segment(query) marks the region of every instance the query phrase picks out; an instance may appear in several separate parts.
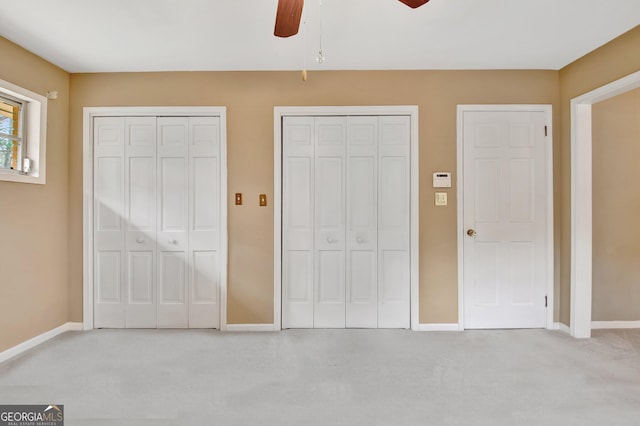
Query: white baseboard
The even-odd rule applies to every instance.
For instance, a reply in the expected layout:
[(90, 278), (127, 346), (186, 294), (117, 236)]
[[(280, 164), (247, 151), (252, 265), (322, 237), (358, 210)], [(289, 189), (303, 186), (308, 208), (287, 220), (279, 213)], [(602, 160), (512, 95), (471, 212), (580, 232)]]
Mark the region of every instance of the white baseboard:
[(460, 331), (459, 324), (455, 323), (433, 323), (431, 324), (419, 324), (417, 330), (418, 331)]
[(570, 334), (570, 327), (560, 322), (555, 322), (551, 328), (549, 329), (554, 330), (558, 330), (568, 334)]
[(274, 325), (272, 324), (227, 324), (226, 329), (227, 332), (270, 332), (275, 330)]
[(83, 323), (69, 322), (54, 329), (39, 335), (28, 340), (4, 351), (0, 353), (0, 363), (1, 363), (21, 354), (59, 335), (68, 331), (79, 331), (83, 330)]
[(631, 329), (640, 328), (640, 321), (594, 321), (590, 324), (592, 329)]

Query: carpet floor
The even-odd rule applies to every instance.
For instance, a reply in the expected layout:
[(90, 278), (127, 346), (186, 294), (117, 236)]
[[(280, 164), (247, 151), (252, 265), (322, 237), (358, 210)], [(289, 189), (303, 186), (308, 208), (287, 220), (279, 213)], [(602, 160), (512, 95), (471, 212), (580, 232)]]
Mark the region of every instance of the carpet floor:
[(591, 339), (578, 340), (560, 332), (541, 330), (511, 330), (451, 332), (415, 332), (399, 330), (291, 330), (274, 333), (225, 333), (203, 330), (96, 330), (88, 332), (69, 332), (0, 365), (0, 404), (64, 404), (66, 426), (129, 425), (423, 425), (640, 425), (640, 330), (595, 330)]

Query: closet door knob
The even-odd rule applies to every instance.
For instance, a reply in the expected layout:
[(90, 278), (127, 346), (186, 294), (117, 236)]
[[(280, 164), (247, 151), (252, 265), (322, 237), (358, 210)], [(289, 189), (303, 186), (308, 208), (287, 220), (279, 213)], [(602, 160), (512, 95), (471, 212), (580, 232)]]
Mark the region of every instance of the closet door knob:
[(144, 241), (145, 241), (143, 237), (138, 237), (136, 240), (137, 243), (140, 244), (144, 243)]
[(335, 241), (332, 237), (328, 237), (327, 240), (327, 241), (329, 244), (333, 244)]
[(169, 243), (175, 245), (179, 242), (178, 241), (174, 239), (173, 240), (169, 240)]
[(356, 240), (357, 243), (360, 244), (364, 243), (365, 242), (363, 238), (359, 237), (357, 237)]

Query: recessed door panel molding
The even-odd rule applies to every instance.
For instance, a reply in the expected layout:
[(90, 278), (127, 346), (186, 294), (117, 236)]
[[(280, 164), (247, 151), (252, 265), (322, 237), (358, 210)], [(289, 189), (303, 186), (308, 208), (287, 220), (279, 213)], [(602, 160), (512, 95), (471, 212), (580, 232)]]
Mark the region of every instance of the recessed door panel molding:
[(508, 250), (509, 256), (509, 263), (508, 278), (511, 284), (511, 288), (510, 301), (512, 305), (534, 305), (536, 302), (534, 298), (536, 287), (535, 243), (533, 242), (512, 242)]
[(128, 251), (127, 267), (127, 278), (128, 298), (126, 306), (126, 310), (125, 323), (127, 328), (156, 328), (156, 302), (155, 279), (155, 272), (154, 267), (155, 255), (155, 251)]
[(511, 222), (520, 222), (533, 223), (537, 220), (535, 215), (536, 211), (535, 205), (536, 201), (536, 169), (535, 160), (517, 158), (510, 161), (510, 174), (509, 178), (510, 186), (509, 202), (510, 206), (509, 211)]
[(494, 158), (482, 158), (475, 161), (475, 182), (484, 189), (482, 193), (476, 195), (473, 201), (475, 210), (475, 222), (494, 223), (499, 222), (499, 212), (501, 211), (499, 203), (499, 167), (498, 160)]
[(186, 205), (187, 195), (184, 191), (187, 183), (187, 178), (186, 174), (187, 170), (186, 158), (174, 157), (160, 157), (159, 162), (159, 202), (160, 206), (159, 213), (159, 222), (161, 232), (185, 232), (187, 223)]
[(477, 110), (459, 110), (459, 121), (461, 152), (459, 168), (463, 180), (462, 191), (462, 213), (460, 226), (463, 298), (461, 306), (464, 328), (544, 328), (548, 322), (547, 302), (552, 295), (549, 291), (550, 273), (553, 265), (549, 263), (551, 218), (549, 212), (550, 197), (547, 164), (550, 150), (545, 129), (549, 114), (542, 109), (522, 107), (521, 111), (487, 107)]
[(97, 171), (95, 192), (96, 200), (96, 230), (100, 232), (113, 232), (119, 234), (122, 230), (122, 220), (124, 203), (123, 172), (123, 161), (122, 157), (102, 157), (97, 159), (96, 170)]
[(154, 297), (153, 299), (154, 289), (153, 269), (154, 259), (153, 252), (145, 251), (129, 251), (128, 269), (129, 304), (133, 304), (154, 305)]
[(218, 178), (219, 172), (218, 159), (215, 157), (197, 157), (191, 159), (190, 169), (191, 173), (190, 179), (192, 183), (191, 202), (191, 215), (190, 220), (192, 224), (191, 232), (217, 232), (219, 219), (219, 195), (217, 189), (219, 185)]
[(157, 328), (188, 328), (188, 313), (187, 276), (186, 253), (183, 251), (166, 252), (161, 250), (158, 254), (158, 290), (159, 288), (157, 311), (158, 323)]
[(217, 277), (218, 273), (217, 268), (218, 257), (216, 251), (194, 251), (191, 264), (192, 285), (191, 300), (193, 304), (216, 304), (218, 301)]
[(223, 116), (158, 116), (145, 112), (138, 115), (128, 115), (126, 108), (124, 116), (98, 116), (91, 119), (92, 133), (91, 142), (93, 179), (92, 252), (93, 287), (93, 327), (134, 328), (220, 328), (227, 325), (221, 319), (227, 299), (221, 285), (226, 286), (226, 230), (221, 224), (226, 222), (226, 169)]
[(128, 193), (127, 199), (128, 205), (128, 231), (141, 231), (154, 232), (156, 220), (155, 187), (155, 156), (151, 156), (143, 157), (129, 157), (127, 163), (128, 187), (127, 185)]
[(283, 323), (287, 324), (287, 328), (313, 328), (314, 324), (314, 252), (312, 249), (306, 250), (289, 250), (285, 251), (283, 256), (285, 269), (283, 271)]
[(108, 251), (105, 250), (97, 252), (97, 261), (96, 265), (97, 275), (97, 299), (99, 304), (121, 304), (122, 302), (121, 262), (121, 255), (119, 251)]
[(345, 279), (344, 274), (344, 250), (318, 250), (316, 256), (316, 278), (314, 283), (316, 292), (315, 296), (314, 317), (314, 328), (345, 328), (345, 288), (344, 283)]
[(186, 302), (186, 260), (183, 252), (163, 252), (160, 254), (159, 265), (160, 292), (159, 299), (159, 305), (184, 305)]
[(410, 328), (410, 313), (410, 116), (359, 116), (282, 117), (282, 124), (282, 324), (283, 328), (343, 328), (348, 327), (371, 328)]

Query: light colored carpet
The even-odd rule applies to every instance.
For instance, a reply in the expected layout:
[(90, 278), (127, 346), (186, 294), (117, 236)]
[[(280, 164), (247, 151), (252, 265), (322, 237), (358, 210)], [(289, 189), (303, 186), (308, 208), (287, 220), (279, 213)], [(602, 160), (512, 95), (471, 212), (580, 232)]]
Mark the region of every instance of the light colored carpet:
[(429, 333), (387, 330), (293, 330), (276, 333), (249, 334), (191, 330), (99, 330), (67, 333), (19, 357), (0, 365), (0, 403), (65, 404), (66, 426), (79, 425), (399, 425), (640, 425), (640, 330), (595, 331), (592, 340), (576, 340), (560, 332), (540, 330), (476, 331)]

